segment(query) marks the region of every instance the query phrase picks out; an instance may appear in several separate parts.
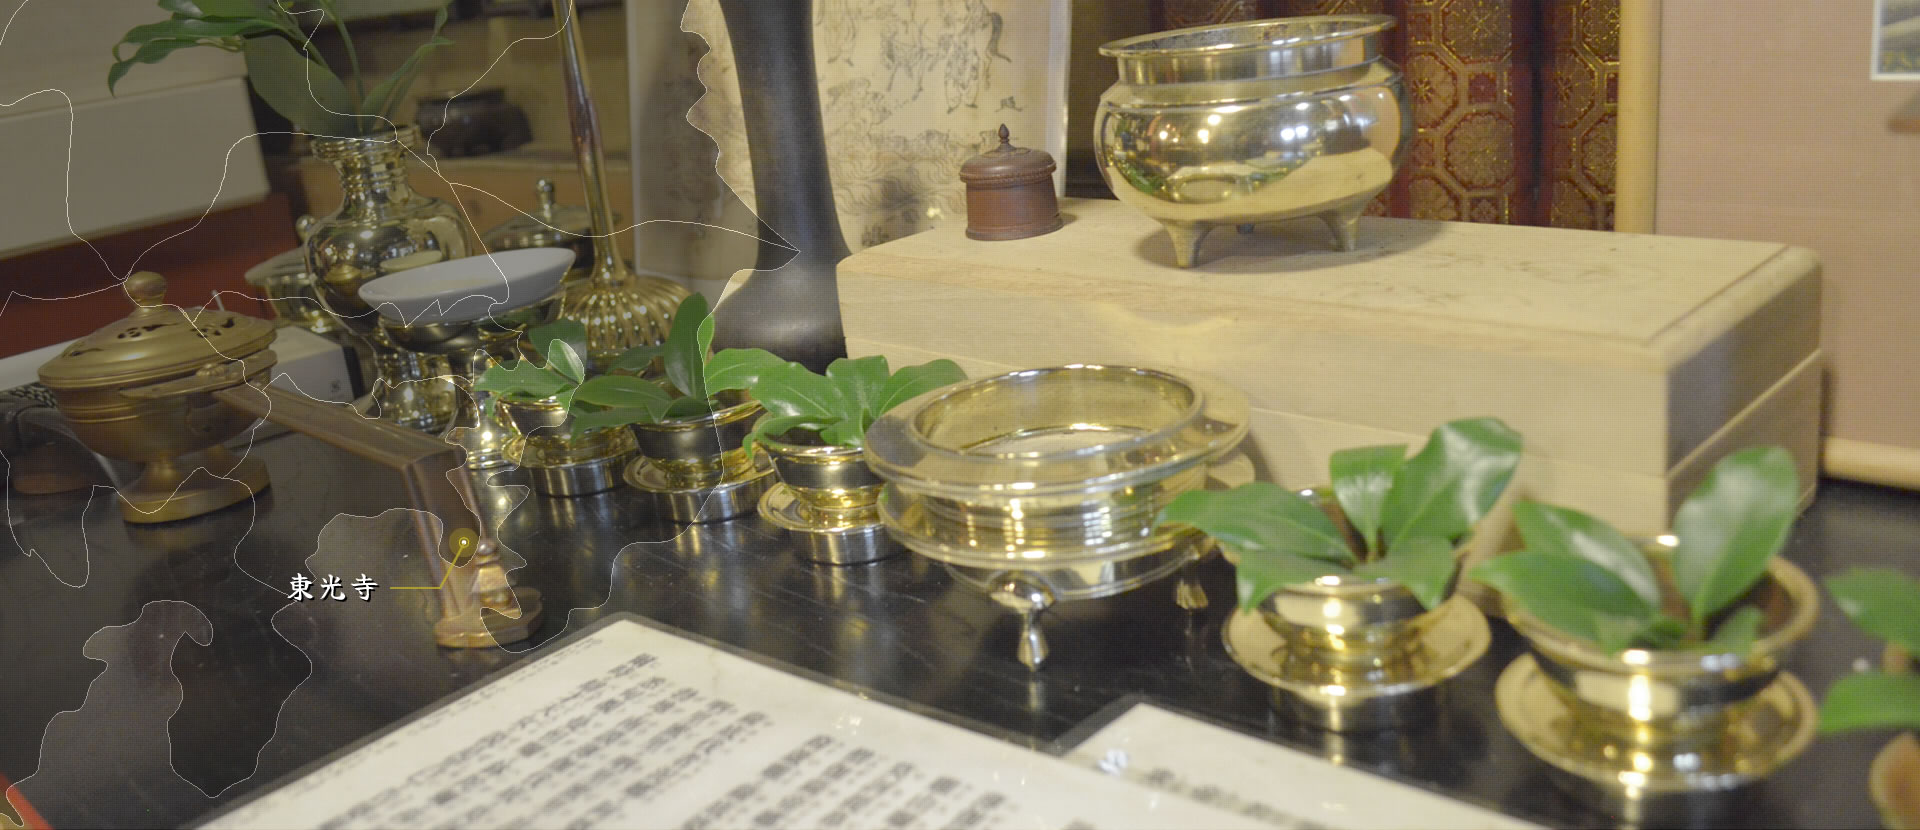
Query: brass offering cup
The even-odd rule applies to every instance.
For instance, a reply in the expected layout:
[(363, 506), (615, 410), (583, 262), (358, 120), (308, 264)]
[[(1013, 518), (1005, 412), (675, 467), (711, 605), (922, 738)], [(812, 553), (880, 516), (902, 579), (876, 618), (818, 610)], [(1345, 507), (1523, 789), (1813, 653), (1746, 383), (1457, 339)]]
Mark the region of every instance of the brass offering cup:
[(632, 429), (624, 426), (587, 429), (574, 433), (571, 415), (559, 400), (552, 398), (539, 401), (497, 400), (496, 407), (515, 433), (505, 452), (510, 460), (528, 473), (530, 486), (542, 495), (561, 497), (580, 496), (607, 491), (621, 484), (621, 473), (639, 448)]
[[(1920, 740), (1910, 731), (1895, 738), (1877, 755), (1870, 768), (1869, 779), (1872, 798), (1887, 830), (1920, 830)], [(1913, 661), (1900, 647), (1888, 645), (1883, 660), (1883, 670), (1889, 673), (1906, 673), (1914, 670)]]
[(743, 392), (729, 391), (716, 396), (723, 408), (705, 415), (634, 425), (640, 456), (625, 468), (625, 482), (651, 496), (664, 515), (679, 523), (704, 523), (729, 520), (755, 510), (759, 500), (773, 482), (773, 467), (764, 454), (749, 451), (742, 445), (763, 408)]
[[(1141, 368), (1075, 365), (1010, 373), (929, 392), (882, 415), (866, 433), (868, 462), (887, 483), (879, 503), (881, 516), (891, 533), (911, 550), (946, 565), (961, 580), (974, 585), (1021, 617), (1020, 660), (1037, 669), (1048, 653), (1037, 619), (1054, 602), (1107, 597), (1177, 573), (1209, 552), (1204, 537), (1192, 529), (1153, 525), (1158, 512), (1178, 493), (1206, 485), (1210, 466), (1231, 451), (1246, 434), (1248, 408), (1243, 395), (1211, 379)], [(1207, 603), (1196, 582), (1183, 578), (1175, 598), (1190, 611)]]
[[(1428, 611), (1407, 588), (1387, 580), (1364, 580), (1348, 575), (1328, 575), (1310, 583), (1287, 586), (1262, 602), (1255, 612), (1236, 614), (1223, 631), (1228, 651), (1252, 675), (1273, 687), (1275, 708), (1312, 725), (1338, 733), (1416, 727), (1433, 719), (1447, 681), (1483, 657), (1492, 637), (1484, 617), (1468, 600), (1454, 593), (1458, 575), (1438, 607)], [(1300, 492), (1320, 505), (1350, 537), (1355, 537), (1328, 486)], [(1454, 553), (1457, 561), (1463, 556), (1464, 545)]]
[[(1508, 620), (1527, 641), (1530, 651), (1505, 669), (1496, 687), (1497, 708), (1505, 725), (1531, 752), (1549, 764), (1558, 785), (1634, 824), (1701, 820), (1732, 805), (1726, 796), (1762, 779), (1801, 753), (1814, 738), (1818, 710), (1804, 685), (1780, 667), (1790, 647), (1806, 636), (1816, 617), (1820, 600), (1811, 580), (1795, 565), (1776, 557), (1763, 580), (1743, 601), (1763, 611), (1762, 635), (1745, 655), (1698, 650), (1629, 649), (1615, 655), (1550, 627), (1508, 602)], [(1662, 567), (1672, 548), (1650, 544), (1644, 549)]]
[(786, 530), (802, 556), (813, 561), (840, 565), (863, 564), (896, 555), (902, 549), (887, 533), (879, 515), (878, 502), (884, 481), (869, 468), (863, 448), (826, 445), (815, 432), (795, 430), (764, 442), (781, 483), (770, 489), (760, 502), (760, 513), (772, 523)]

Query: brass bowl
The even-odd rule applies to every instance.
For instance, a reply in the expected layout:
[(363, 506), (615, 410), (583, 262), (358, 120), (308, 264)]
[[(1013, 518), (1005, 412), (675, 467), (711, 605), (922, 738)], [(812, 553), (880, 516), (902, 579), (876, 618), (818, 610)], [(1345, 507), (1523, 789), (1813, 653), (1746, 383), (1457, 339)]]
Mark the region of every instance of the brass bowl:
[[(1920, 740), (1910, 731), (1898, 736), (1877, 755), (1870, 768), (1869, 786), (1872, 797), (1887, 830), (1920, 830)], [(1897, 646), (1888, 645), (1883, 656), (1883, 670), (1889, 673), (1905, 673), (1913, 671), (1914, 663), (1911, 657)]]
[(1355, 250), (1357, 221), (1367, 204), (1390, 184), (1413, 137), (1413, 124), (1400, 73), (1384, 56), (1385, 31), (1395, 24), (1390, 16), (1344, 15), (1250, 21), (1161, 32), (1108, 43), (1099, 52), (1117, 60), (1119, 80), (1103, 94), (1097, 111), (1094, 141), (1100, 168), (1116, 198), (1165, 225), (1171, 237), (1176, 265), (1190, 268), (1206, 235), (1212, 228), (1317, 216), (1327, 222), (1341, 250)]
[[(1142, 368), (1072, 365), (1021, 371), (943, 388), (906, 402), (878, 418), (866, 435), (869, 467), (886, 482), (879, 502), (881, 517), (895, 537), (913, 551), (941, 563), (1023, 617), (1022, 658), (1031, 668), (1043, 661), (1046, 647), (1035, 625), (1037, 616), (1056, 601), (1091, 599), (1125, 591), (1173, 573), (1206, 553), (1202, 535), (1188, 528), (1154, 527), (1158, 512), (1178, 493), (1205, 485), (1210, 465), (1230, 452), (1247, 433), (1248, 409), (1244, 395), (1210, 379)], [(1184, 585), (1189, 607), (1205, 603), (1196, 586)]]
[(632, 430), (624, 426), (589, 429), (573, 434), (571, 414), (558, 400), (525, 401), (498, 399), (495, 407), (514, 432), (504, 451), (509, 461), (527, 471), (530, 485), (542, 495), (571, 497), (603, 492), (620, 485), (622, 471), (639, 449)]
[(763, 442), (781, 481), (799, 502), (801, 515), (821, 528), (879, 522), (877, 504), (884, 481), (868, 467), (864, 448), (827, 445), (815, 434), (797, 429)]
[(723, 408), (715, 412), (695, 417), (636, 424), (634, 428), (640, 452), (648, 464), (662, 472), (669, 486), (686, 488), (712, 485), (752, 474), (755, 465), (751, 455), (743, 445), (754, 423), (764, 410), (759, 403), (750, 399), (743, 392), (729, 391), (716, 396)]
[[(1710, 813), (1727, 805), (1723, 797), (1765, 777), (1801, 753), (1814, 738), (1818, 710), (1803, 684), (1780, 668), (1790, 648), (1810, 632), (1820, 606), (1817, 592), (1805, 573), (1785, 559), (1774, 558), (1763, 581), (1744, 600), (1764, 612), (1763, 633), (1746, 655), (1699, 651), (1630, 649), (1615, 655), (1547, 626), (1510, 602), (1507, 618), (1528, 643), (1530, 652), (1506, 668), (1496, 687), (1497, 708), (1509, 731), (1554, 770), (1556, 781), (1576, 796), (1606, 805), (1632, 821), (1661, 821)], [(1651, 543), (1644, 547), (1658, 566), (1671, 554), (1671, 547)]]
[[(1414, 726), (1437, 713), (1443, 683), (1472, 666), (1486, 652), (1492, 637), (1484, 617), (1470, 602), (1455, 594), (1458, 574), (1441, 604), (1429, 611), (1407, 588), (1388, 580), (1364, 580), (1348, 575), (1328, 575), (1310, 583), (1286, 586), (1262, 602), (1254, 612), (1236, 614), (1223, 631), (1228, 651), (1249, 673), (1273, 687), (1276, 709), (1323, 729), (1342, 733)], [(1357, 539), (1329, 487), (1299, 491), (1302, 496), (1319, 504), (1350, 539)], [(1464, 543), (1455, 551), (1456, 562), (1464, 556)]]

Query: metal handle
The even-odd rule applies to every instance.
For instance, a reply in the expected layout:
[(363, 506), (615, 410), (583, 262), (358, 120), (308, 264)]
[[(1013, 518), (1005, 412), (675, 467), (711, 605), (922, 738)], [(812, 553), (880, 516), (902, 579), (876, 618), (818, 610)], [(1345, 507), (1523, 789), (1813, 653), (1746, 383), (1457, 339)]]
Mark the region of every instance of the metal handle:
[(240, 359), (207, 366), (190, 376), (156, 384), (122, 390), (121, 395), (135, 400), (147, 400), (210, 392), (242, 385), (248, 377), (268, 369), (277, 362), (277, 355), (270, 350), (263, 350)]
[(1020, 662), (1031, 670), (1038, 670), (1050, 654), (1049, 646), (1039, 625), (1039, 616), (1055, 602), (1055, 595), (1046, 586), (1032, 581), (1023, 575), (1015, 574), (1001, 577), (996, 580), (990, 595), (997, 603), (1021, 615), (1021, 627), (1017, 655)]

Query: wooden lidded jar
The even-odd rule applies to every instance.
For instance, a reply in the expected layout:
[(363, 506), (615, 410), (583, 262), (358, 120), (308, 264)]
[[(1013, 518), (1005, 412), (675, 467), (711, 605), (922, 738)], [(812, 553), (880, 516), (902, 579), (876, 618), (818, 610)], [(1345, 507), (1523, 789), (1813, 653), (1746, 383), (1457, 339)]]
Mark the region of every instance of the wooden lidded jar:
[(970, 239), (993, 241), (1019, 239), (1049, 233), (1063, 226), (1054, 189), (1055, 162), (1046, 152), (1012, 146), (1008, 128), (1003, 124), (999, 129), (1000, 147), (970, 159), (962, 165), (960, 175), (967, 188), (968, 225), (966, 233)]

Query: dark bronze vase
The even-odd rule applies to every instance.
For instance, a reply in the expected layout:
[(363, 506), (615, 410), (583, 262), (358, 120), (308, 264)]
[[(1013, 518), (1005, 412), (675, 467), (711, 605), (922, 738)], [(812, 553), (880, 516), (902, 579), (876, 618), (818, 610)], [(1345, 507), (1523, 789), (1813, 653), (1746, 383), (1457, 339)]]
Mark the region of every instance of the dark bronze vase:
[(818, 372), (846, 353), (836, 287), (836, 264), (851, 253), (844, 240), (833, 199), (814, 61), (812, 0), (719, 0), (735, 57), (761, 227), (755, 272), (717, 308), (714, 347), (763, 348)]

